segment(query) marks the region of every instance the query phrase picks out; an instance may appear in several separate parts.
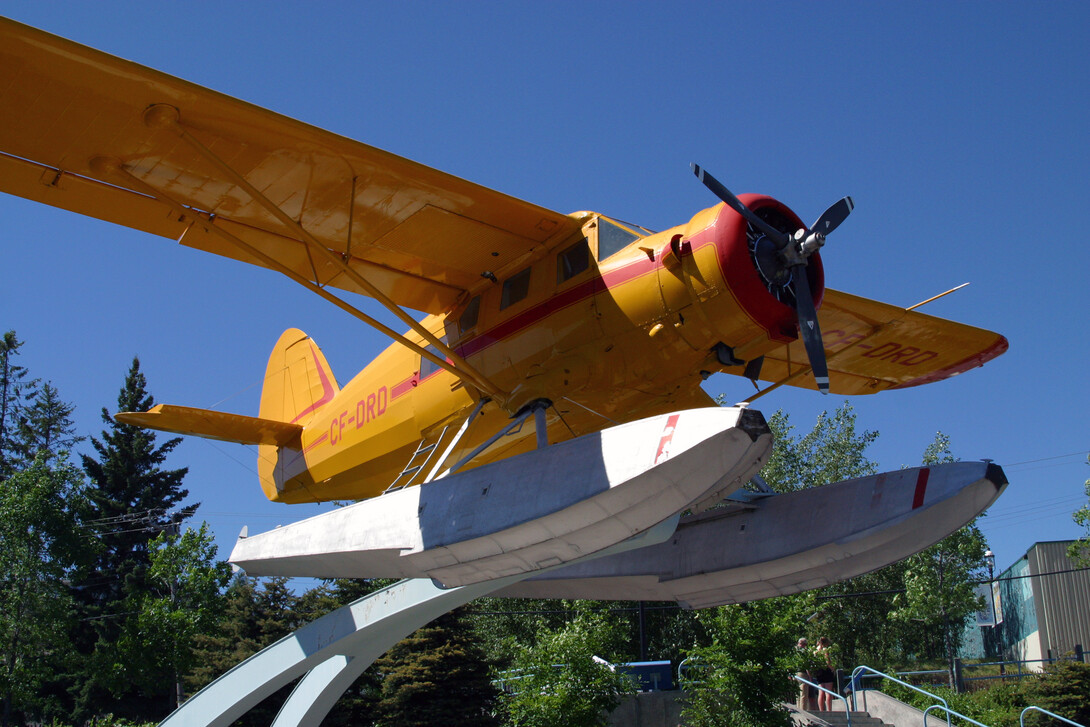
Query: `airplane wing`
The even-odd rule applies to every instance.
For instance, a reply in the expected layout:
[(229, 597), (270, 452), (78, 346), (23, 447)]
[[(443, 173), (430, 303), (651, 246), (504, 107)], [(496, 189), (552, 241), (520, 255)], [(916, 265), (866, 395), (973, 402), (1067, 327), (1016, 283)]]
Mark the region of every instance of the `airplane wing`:
[[(870, 394), (887, 389), (906, 388), (945, 379), (981, 365), (1005, 352), (1009, 345), (1005, 337), (993, 332), (826, 288), (819, 317), (829, 368), (831, 393), (846, 395)], [(799, 340), (766, 355), (760, 379), (815, 389), (803, 343)]]
[[(578, 230), (577, 220), (156, 71), (0, 17), (0, 185), (2, 191), (173, 239), (193, 247), (271, 268), (270, 261), (315, 284), (367, 294), (342, 267), (309, 250), (304, 241), (307, 233), (398, 305), (431, 313), (444, 312), (487, 271), (496, 271), (532, 253), (552, 237)], [(238, 248), (220, 232), (226, 232), (250, 246), (256, 253)], [(279, 208), (299, 228), (283, 222), (263, 200)]]

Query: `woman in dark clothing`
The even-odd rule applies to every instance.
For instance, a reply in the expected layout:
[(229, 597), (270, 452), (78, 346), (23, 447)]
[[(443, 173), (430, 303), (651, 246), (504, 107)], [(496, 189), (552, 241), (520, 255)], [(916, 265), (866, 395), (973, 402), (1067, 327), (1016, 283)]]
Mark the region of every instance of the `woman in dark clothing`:
[[(814, 680), (824, 689), (833, 691), (835, 686), (835, 675), (834, 670), (835, 666), (831, 652), (831, 642), (826, 636), (818, 639), (818, 646), (814, 651), (823, 665), (814, 673)], [(818, 691), (818, 708), (822, 711), (828, 711), (832, 710), (833, 695), (823, 691)]]

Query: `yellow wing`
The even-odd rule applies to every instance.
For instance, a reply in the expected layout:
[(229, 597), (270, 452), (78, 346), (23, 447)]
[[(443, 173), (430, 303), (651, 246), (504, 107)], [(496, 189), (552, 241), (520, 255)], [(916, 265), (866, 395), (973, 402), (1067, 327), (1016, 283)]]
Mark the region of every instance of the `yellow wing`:
[[(397, 304), (435, 314), (450, 308), (461, 292), (479, 283), (483, 272), (500, 270), (533, 252), (553, 236), (577, 231), (579, 221), (187, 82), (0, 17), (0, 190), (173, 239), (194, 247), (260, 265), (270, 265), (206, 229), (209, 221), (310, 282), (367, 294), (343, 269), (309, 250), (302, 240), (309, 234)], [(260, 197), (278, 208), (305, 232), (278, 218)]]
[[(1008, 342), (1003, 336), (993, 332), (826, 288), (819, 314), (819, 319), (829, 366), (831, 392), (844, 395), (870, 394), (887, 389), (904, 388), (945, 379), (984, 364), (1008, 350)], [(816, 388), (810, 376), (806, 353), (801, 341), (796, 341), (766, 356), (760, 377), (766, 381), (788, 383), (794, 386)]]

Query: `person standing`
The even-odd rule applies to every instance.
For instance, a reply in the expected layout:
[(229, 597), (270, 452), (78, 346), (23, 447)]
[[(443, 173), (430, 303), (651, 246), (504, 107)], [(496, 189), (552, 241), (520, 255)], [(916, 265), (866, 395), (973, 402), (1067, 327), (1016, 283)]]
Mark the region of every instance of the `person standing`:
[[(812, 673), (808, 668), (811, 661), (811, 655), (808, 641), (805, 637), (799, 639), (796, 645), (796, 649), (799, 653), (800, 670), (796, 676), (811, 682), (814, 681)], [(800, 681), (798, 684), (799, 688), (798, 705), (799, 709), (806, 711), (810, 711), (814, 708), (813, 701), (813, 689), (809, 684)]]
[(814, 680), (825, 690), (829, 690), (829, 692), (818, 690), (818, 710), (823, 711), (830, 711), (832, 707), (833, 695), (829, 693), (835, 690), (835, 662), (832, 652), (832, 646), (830, 640), (824, 636), (819, 638), (815, 653), (818, 657), (821, 665), (814, 674)]

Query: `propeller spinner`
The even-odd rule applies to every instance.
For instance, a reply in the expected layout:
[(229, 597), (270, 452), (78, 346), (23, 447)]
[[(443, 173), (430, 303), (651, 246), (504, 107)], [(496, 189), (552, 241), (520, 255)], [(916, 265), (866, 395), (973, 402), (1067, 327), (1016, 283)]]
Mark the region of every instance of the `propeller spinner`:
[(780, 267), (783, 273), (789, 274), (795, 299), (799, 333), (804, 344), (817, 387), (822, 394), (829, 393), (829, 376), (820, 328), (806, 270), (809, 257), (825, 244), (825, 238), (845, 220), (855, 205), (850, 197), (845, 197), (828, 208), (810, 228), (797, 230), (794, 235), (789, 235), (773, 227), (751, 210), (715, 178), (694, 162), (691, 168), (700, 181), (721, 200), (741, 215), (754, 227), (765, 235), (775, 248), (771, 253), (776, 259), (769, 261)]

